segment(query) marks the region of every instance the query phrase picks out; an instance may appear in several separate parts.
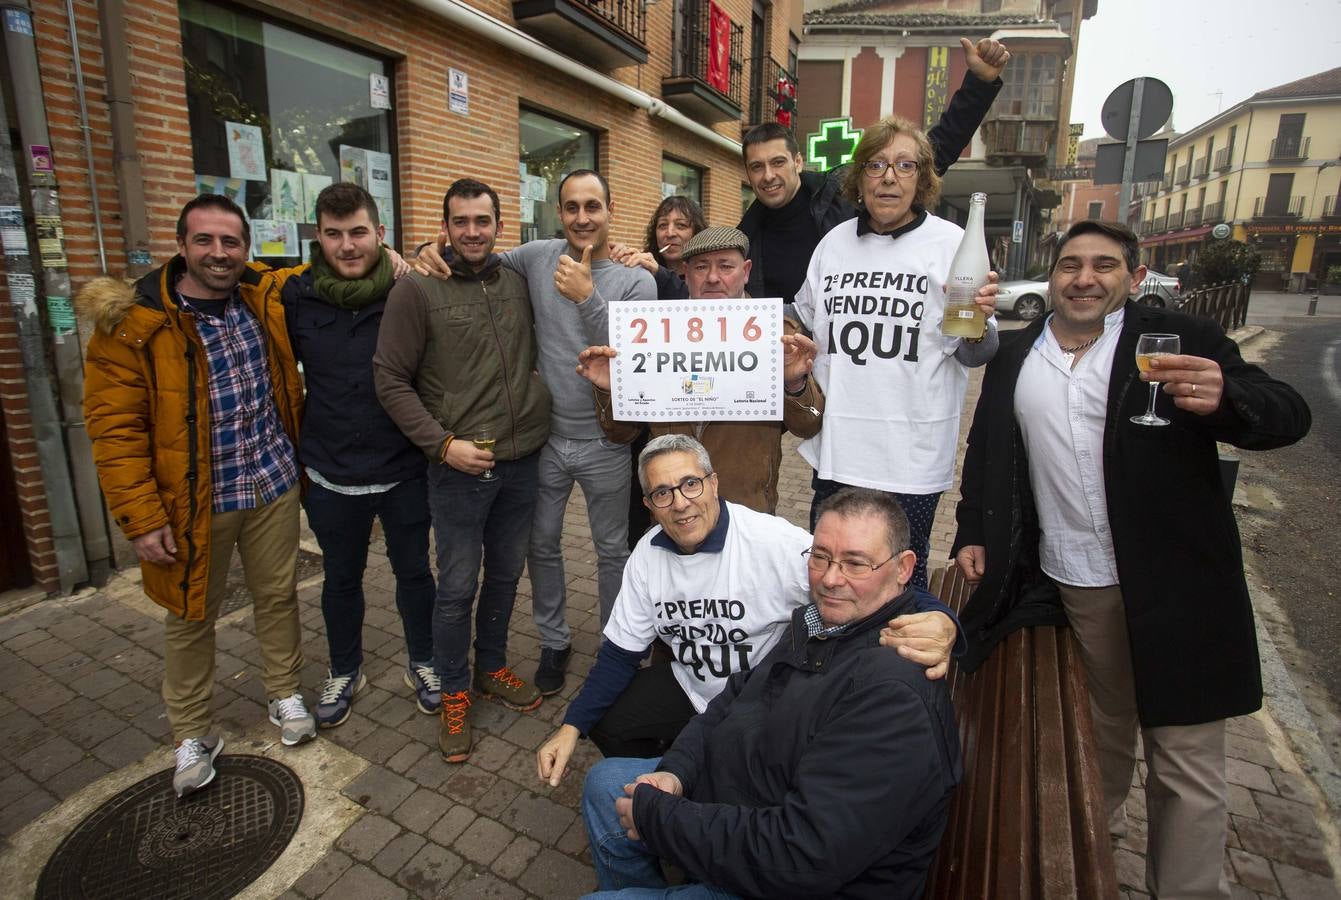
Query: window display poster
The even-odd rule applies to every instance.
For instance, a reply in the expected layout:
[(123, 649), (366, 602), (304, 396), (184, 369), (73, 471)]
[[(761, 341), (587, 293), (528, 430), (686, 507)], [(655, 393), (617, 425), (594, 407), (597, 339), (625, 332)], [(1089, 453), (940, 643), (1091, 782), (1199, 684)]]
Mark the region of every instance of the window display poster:
[(361, 148), (341, 144), (339, 148), (340, 170), (340, 181), (357, 184), (367, 189), (368, 183), (366, 151)]
[(365, 156), (367, 161), (368, 183), (366, 187), (376, 202), (378, 208), (380, 223), (390, 228), (394, 228), (395, 222), (392, 181), (391, 160), (390, 154), (366, 149)]
[(334, 182), (330, 176), (304, 173), (302, 177), (303, 211), (302, 222), (316, 224), (316, 216), (315, 207), (317, 198), (322, 190)]
[(266, 177), (265, 152), (262, 133), (259, 127), (245, 124), (225, 121), (230, 167), (230, 176), (236, 179), (265, 181)]
[(273, 168), (270, 172), (271, 180), (271, 218), (278, 221), (291, 222), (306, 221), (304, 217), (304, 187), (303, 176), (295, 172)]
[(195, 185), (197, 194), (209, 193), (221, 195), (238, 204), (246, 216), (246, 184), (242, 179), (230, 178), (222, 176), (204, 175), (197, 173), (195, 177)]
[(267, 219), (253, 219), (251, 223), (252, 233), (252, 241), (256, 257), (302, 257), (296, 222)]
[(369, 77), (370, 87), (370, 104), (373, 109), (391, 109), (389, 90), (389, 77), (376, 73), (370, 73)]

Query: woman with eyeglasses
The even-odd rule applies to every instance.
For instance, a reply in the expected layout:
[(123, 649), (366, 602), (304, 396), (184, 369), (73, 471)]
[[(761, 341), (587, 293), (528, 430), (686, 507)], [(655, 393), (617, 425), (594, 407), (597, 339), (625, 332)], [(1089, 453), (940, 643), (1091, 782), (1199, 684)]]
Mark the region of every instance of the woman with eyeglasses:
[(996, 352), (995, 275), (974, 299), (990, 319), (984, 338), (976, 343), (940, 334), (950, 264), (964, 234), (960, 227), (929, 212), (939, 197), (941, 181), (935, 171), (933, 150), (925, 134), (909, 121), (892, 115), (867, 129), (856, 148), (843, 191), (858, 207), (858, 216), (835, 227), (816, 246), (795, 309), (819, 348), (813, 374), (828, 400), (821, 432), (803, 442), (798, 450), (814, 469), (812, 517), (820, 501), (848, 485), (889, 491), (898, 498), (911, 523), (912, 548), (918, 559), (912, 584), (926, 588), (930, 532), (941, 493), (951, 486), (968, 369), (985, 364)]
[(644, 249), (640, 251), (625, 245), (612, 245), (611, 258), (629, 267), (642, 266), (651, 273), (656, 281), (659, 299), (685, 299), (689, 296), (684, 277), (683, 250), (690, 238), (707, 227), (705, 217), (699, 204), (690, 198), (678, 195), (665, 198), (657, 207), (647, 225)]

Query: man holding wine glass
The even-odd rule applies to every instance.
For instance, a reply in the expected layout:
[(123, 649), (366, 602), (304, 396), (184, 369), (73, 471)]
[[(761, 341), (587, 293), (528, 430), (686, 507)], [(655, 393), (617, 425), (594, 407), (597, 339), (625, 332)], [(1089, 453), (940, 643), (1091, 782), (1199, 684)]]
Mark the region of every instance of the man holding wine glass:
[[(444, 228), (453, 248), (450, 279), (413, 274), (403, 279), (390, 294), (374, 359), (377, 391), (384, 408), (403, 432), (429, 456), (428, 489), (437, 552), (438, 584), (433, 616), (433, 659), (442, 694), (439, 748), (446, 762), (464, 762), (471, 753), (470, 690), (517, 710), (532, 710), (542, 702), (538, 689), (517, 677), (507, 665), (507, 631), (529, 544), (530, 527), (538, 496), (540, 450), (550, 433), (551, 396), (536, 370), (538, 351), (527, 285), (522, 276), (504, 267), (493, 249), (500, 226), (498, 194), (477, 180), (460, 179), (449, 188), (444, 201)], [(472, 607), (475, 611), (474, 675), (469, 668)], [(476, 607), (476, 588), (482, 561), (485, 574)]]
[[(1052, 315), (1002, 337), (999, 352), (987, 368), (964, 463), (954, 557), (976, 589), (961, 617), (970, 646), (963, 663), (970, 672), (1016, 627), (1068, 623), (1077, 634), (1087, 675), (1111, 833), (1125, 834), (1125, 803), (1135, 767), (1136, 730), (1140, 727), (1148, 773), (1145, 784), (1148, 817), (1146, 889), (1160, 897), (1229, 897), (1222, 869), (1227, 825), (1224, 719), (1259, 709), (1262, 689), (1252, 610), (1230, 498), (1218, 471), (1216, 441), (1258, 451), (1288, 445), (1308, 433), (1310, 412), (1297, 392), (1242, 359), (1237, 347), (1213, 320), (1134, 304), (1128, 296), (1144, 278), (1135, 234), (1121, 224), (1088, 220), (1075, 223), (1059, 243), (1050, 279)], [(1172, 399), (1157, 405), (1157, 392)]]

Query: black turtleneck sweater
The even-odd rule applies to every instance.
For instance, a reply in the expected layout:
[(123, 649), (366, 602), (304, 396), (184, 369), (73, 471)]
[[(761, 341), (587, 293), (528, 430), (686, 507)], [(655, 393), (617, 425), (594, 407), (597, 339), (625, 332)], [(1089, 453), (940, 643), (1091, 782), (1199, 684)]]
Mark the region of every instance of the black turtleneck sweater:
[(810, 209), (812, 195), (809, 187), (803, 181), (794, 198), (782, 208), (764, 210), (762, 228), (756, 238), (761, 243), (765, 297), (780, 297), (786, 302), (791, 302), (804, 282), (811, 255), (822, 236), (817, 227)]

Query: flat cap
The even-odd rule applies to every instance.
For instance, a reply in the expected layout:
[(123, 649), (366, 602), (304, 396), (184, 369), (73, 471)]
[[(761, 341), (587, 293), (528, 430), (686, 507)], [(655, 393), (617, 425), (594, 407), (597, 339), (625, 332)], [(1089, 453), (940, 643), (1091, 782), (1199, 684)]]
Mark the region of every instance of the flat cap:
[(738, 250), (747, 258), (749, 254), (749, 238), (738, 228), (727, 226), (718, 226), (704, 229), (693, 236), (686, 244), (681, 255), (681, 259), (688, 259), (699, 254), (727, 250)]

